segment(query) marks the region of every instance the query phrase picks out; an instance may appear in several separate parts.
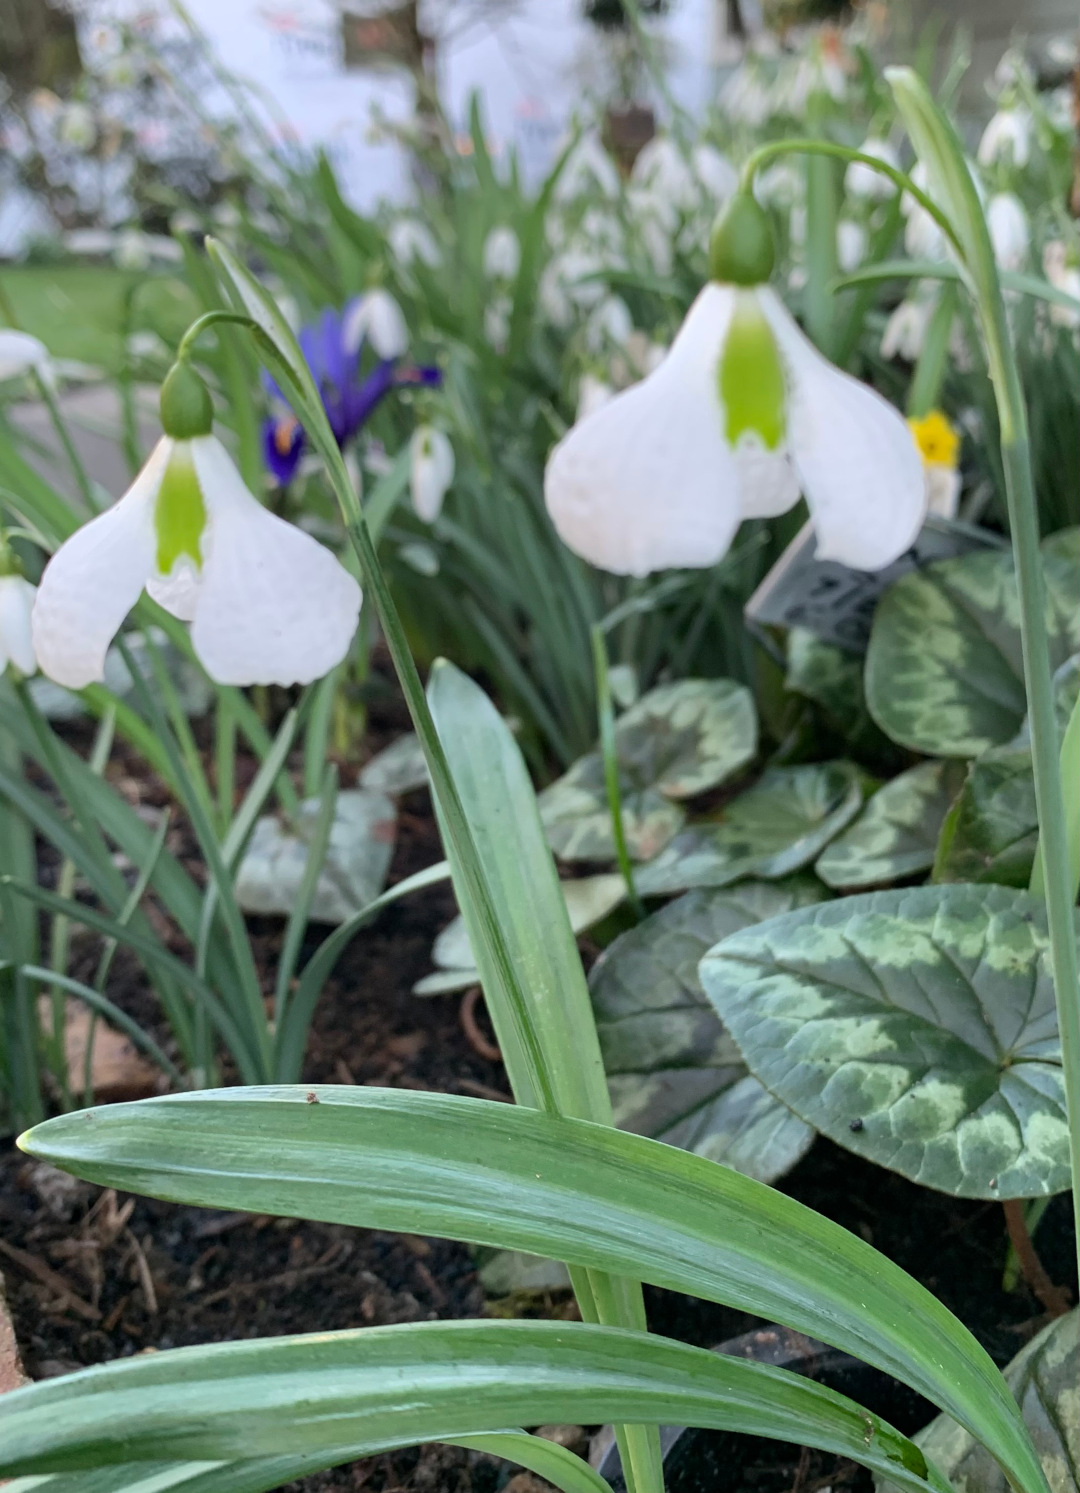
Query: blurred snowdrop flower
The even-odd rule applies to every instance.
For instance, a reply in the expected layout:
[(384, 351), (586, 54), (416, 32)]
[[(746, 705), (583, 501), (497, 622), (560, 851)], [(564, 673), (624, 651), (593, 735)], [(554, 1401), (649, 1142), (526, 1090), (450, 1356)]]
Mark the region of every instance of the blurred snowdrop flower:
[(509, 340), (512, 312), (512, 301), (508, 295), (495, 295), (489, 301), (484, 310), (484, 331), (485, 339), (495, 352), (501, 355), (506, 351)]
[(617, 167), (595, 131), (582, 135), (566, 160), (554, 188), (554, 200), (559, 203), (566, 203), (580, 197), (594, 197), (598, 195), (615, 199), (619, 194), (620, 182)]
[[(845, 175), (845, 189), (850, 196), (859, 199), (875, 201), (887, 200), (896, 195), (897, 187), (885, 174), (876, 170), (866, 162), (854, 161), (848, 165)], [(859, 148), (863, 153), (899, 170), (899, 159), (897, 153), (888, 141), (875, 137), (868, 137)]]
[(653, 269), (658, 276), (665, 277), (671, 274), (674, 266), (674, 245), (671, 231), (660, 215), (647, 215), (640, 218), (637, 224), (642, 245)]
[(785, 513), (805, 491), (817, 533), (818, 555), (864, 570), (879, 570), (910, 548), (925, 515), (926, 496), (920, 456), (903, 416), (881, 396), (829, 364), (808, 341), (766, 281), (774, 259), (767, 216), (749, 195), (737, 194), (714, 230), (710, 254), (711, 281), (696, 298), (667, 356), (654, 372), (583, 419), (557, 444), (546, 465), (545, 498), (557, 531), (571, 549), (605, 570), (639, 576), (664, 568), (712, 566), (725, 554), (742, 519)]
[(564, 328), (570, 325), (577, 309), (595, 306), (605, 295), (605, 287), (602, 280), (592, 278), (604, 268), (604, 260), (597, 254), (583, 249), (571, 248), (553, 257), (548, 263), (541, 277), (539, 291), (542, 308), (554, 325)]
[(389, 292), (379, 287), (365, 293), (350, 305), (345, 316), (342, 331), (344, 348), (351, 353), (356, 352), (364, 341), (368, 342), (381, 360), (395, 360), (405, 355), (409, 344), (408, 329), (399, 304)]
[(868, 245), (868, 235), (865, 225), (849, 219), (841, 219), (837, 226), (837, 256), (840, 269), (846, 273), (852, 271), (862, 264), (866, 256)]
[(708, 206), (714, 214), (734, 193), (738, 184), (738, 174), (735, 168), (724, 154), (708, 143), (700, 143), (694, 147), (691, 156), (693, 171), (709, 199)]
[(789, 208), (802, 197), (805, 178), (790, 161), (781, 160), (761, 172), (756, 178), (755, 195), (763, 204), (782, 209)]
[(987, 224), (996, 262), (1001, 269), (1014, 272), (1020, 270), (1027, 261), (1031, 241), (1030, 226), (1026, 211), (1018, 197), (1008, 192), (1001, 192), (991, 197), (987, 207)]
[(730, 119), (756, 129), (765, 123), (774, 113), (772, 93), (762, 72), (751, 62), (743, 62), (724, 85), (719, 97), (720, 108)]
[(455, 471), (455, 460), (453, 448), (448, 436), (441, 429), (428, 425), (421, 425), (413, 433), (410, 443), (410, 488), (413, 507), (418, 516), (426, 523), (433, 523), (441, 511), (446, 493), (452, 483)]
[(396, 263), (402, 267), (407, 267), (419, 261), (431, 269), (441, 264), (442, 255), (436, 240), (427, 225), (417, 218), (403, 217), (396, 220), (387, 231), (387, 242)]
[(49, 369), (49, 353), (44, 343), (30, 334), (12, 329), (0, 328), (0, 381), (13, 378), (35, 370), (41, 375), (47, 377)]
[(810, 52), (800, 57), (793, 67), (782, 70), (777, 79), (774, 94), (776, 105), (780, 111), (800, 117), (805, 113), (812, 98), (816, 96), (825, 96), (842, 103), (847, 93), (847, 77), (838, 48), (823, 41)]
[(0, 675), (12, 666), (26, 677), (35, 673), (37, 666), (31, 631), (31, 615), (37, 589), (25, 579), (18, 562), (4, 539), (0, 535)]
[(488, 278), (509, 281), (516, 278), (520, 266), (521, 250), (518, 236), (512, 228), (501, 224), (487, 234), (483, 248), (483, 261), (484, 273)]
[(117, 235), (113, 256), (118, 268), (141, 273), (149, 267), (151, 257), (145, 241), (146, 236), (136, 229), (125, 229)]
[(890, 315), (885, 327), (880, 348), (882, 357), (888, 360), (898, 357), (912, 363), (916, 362), (922, 350), (935, 307), (936, 295), (917, 294), (903, 299)]
[(616, 391), (611, 384), (590, 373), (584, 373), (579, 383), (576, 421), (580, 422), (614, 398)]
[(613, 346), (624, 347), (634, 330), (633, 321), (629, 308), (621, 297), (609, 295), (592, 311), (585, 328), (585, 346), (591, 353), (599, 354)]
[(93, 145), (96, 138), (96, 127), (92, 110), (86, 105), (75, 100), (65, 106), (59, 122), (58, 137), (61, 143), (77, 151), (88, 151)]
[(961, 477), (958, 465), (961, 436), (942, 411), (934, 409), (921, 418), (908, 420), (908, 424), (922, 458), (927, 500), (927, 512), (950, 520), (956, 517), (961, 489)]
[(632, 186), (640, 187), (668, 202), (679, 212), (690, 212), (697, 206), (700, 196), (700, 185), (693, 169), (675, 141), (669, 137), (657, 135), (646, 144), (635, 159), (630, 178)]
[(1029, 162), (1033, 129), (1033, 120), (1029, 110), (1021, 106), (999, 110), (988, 123), (979, 142), (977, 157), (980, 166), (987, 167), (1001, 161), (1022, 169)]
[(104, 677), (106, 651), (143, 589), (175, 616), (190, 622), (193, 650), (212, 679), (231, 685), (307, 683), (325, 674), (344, 657), (357, 626), (361, 588), (331, 552), (301, 530), (269, 513), (248, 490), (223, 445), (212, 434), (212, 408), (205, 386), (190, 367), (178, 363), (163, 384), (161, 404), (164, 434), (124, 497), (65, 540), (44, 569), (33, 612), (31, 633), (41, 671), (60, 684), (76, 690)]
[[(931, 213), (909, 194), (905, 193), (901, 200), (901, 209), (906, 218), (904, 241), (908, 254), (914, 259), (941, 260), (947, 257), (946, 239), (943, 231)], [(918, 161), (910, 174), (912, 182), (923, 191), (927, 192), (928, 182), (926, 170), (922, 161)]]
[[(1080, 301), (1080, 266), (1074, 250), (1072, 256), (1067, 246), (1062, 240), (1052, 240), (1046, 244), (1043, 253), (1043, 267), (1047, 280), (1057, 289)], [(1056, 325), (1074, 327), (1080, 326), (1080, 307), (1075, 310), (1066, 306), (1051, 304), (1049, 308), (1050, 319)]]

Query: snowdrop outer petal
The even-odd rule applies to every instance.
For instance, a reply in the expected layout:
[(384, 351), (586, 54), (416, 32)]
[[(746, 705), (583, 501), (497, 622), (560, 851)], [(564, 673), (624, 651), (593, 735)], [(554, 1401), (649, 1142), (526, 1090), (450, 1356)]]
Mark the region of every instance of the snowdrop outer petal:
[(1003, 192), (993, 195), (987, 206), (987, 223), (995, 258), (1000, 268), (1009, 271), (1019, 271), (1025, 264), (1029, 254), (1031, 234), (1027, 213), (1020, 199), (1013, 193)]
[(408, 330), (400, 307), (390, 292), (377, 288), (359, 297), (345, 312), (342, 329), (342, 341), (346, 350), (351, 353), (357, 351), (364, 340), (369, 341), (376, 355), (383, 360), (392, 360), (404, 356), (408, 349)]
[(31, 632), (31, 613), (37, 589), (21, 575), (13, 574), (0, 577), (0, 672), (11, 662), (24, 676), (33, 674), (37, 667)]
[(699, 294), (663, 364), (646, 379), (607, 402), (571, 429), (550, 455), (545, 474), (545, 500), (559, 535), (571, 549), (598, 567), (617, 573), (641, 576), (665, 568), (710, 566), (724, 555), (740, 522), (736, 466), (726, 436), (718, 389), (718, 362), (735, 300), (730, 288), (711, 283)]
[(35, 368), (41, 369), (47, 364), (49, 356), (47, 348), (40, 340), (27, 333), (11, 329), (0, 329), (0, 380), (9, 379)]
[(344, 657), (356, 629), (361, 599), (360, 587), (329, 550), (301, 530), (270, 513), (251, 495), (223, 445), (211, 435), (191, 441), (191, 450), (208, 515), (209, 544), (191, 636), (195, 652), (211, 677), (221, 684), (305, 684), (326, 674)]
[(444, 431), (429, 426), (421, 426), (415, 430), (411, 439), (411, 469), (410, 476), (411, 494), (414, 510), (424, 522), (433, 523), (441, 511), (445, 495), (453, 480), (455, 469), (455, 459), (452, 444)]
[(778, 342), (790, 375), (788, 442), (793, 462), (808, 501), (817, 536), (817, 555), (867, 572), (882, 569), (909, 549), (924, 522), (927, 498), (922, 461), (911, 432), (900, 413), (876, 392), (835, 368), (809, 342), (774, 293), (764, 288), (757, 293)]
[(519, 239), (514, 230), (508, 226), (502, 225), (494, 228), (488, 233), (483, 249), (483, 265), (485, 275), (492, 279), (512, 280), (516, 277), (520, 266), (521, 252)]
[[(885, 200), (895, 195), (897, 187), (886, 175), (864, 162), (852, 161), (845, 171), (845, 188), (848, 194), (859, 199), (872, 200)], [(897, 169), (900, 163), (897, 153), (888, 141), (868, 136), (860, 148), (863, 153)]]
[(175, 442), (163, 436), (126, 494), (113, 506), (82, 527), (61, 545), (46, 567), (39, 586), (32, 617), (33, 644), (39, 666), (50, 679), (72, 690), (103, 679), (106, 652), (131, 607), (135, 604), (155, 566), (157, 541), (154, 525), (154, 506)]

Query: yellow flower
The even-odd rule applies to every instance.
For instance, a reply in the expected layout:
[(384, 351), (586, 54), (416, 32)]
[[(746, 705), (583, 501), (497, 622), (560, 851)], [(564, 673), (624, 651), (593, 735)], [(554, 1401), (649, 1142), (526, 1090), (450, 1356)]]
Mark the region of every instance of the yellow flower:
[(926, 466), (943, 466), (953, 469), (957, 468), (961, 437), (959, 433), (942, 411), (934, 409), (921, 418), (907, 421)]

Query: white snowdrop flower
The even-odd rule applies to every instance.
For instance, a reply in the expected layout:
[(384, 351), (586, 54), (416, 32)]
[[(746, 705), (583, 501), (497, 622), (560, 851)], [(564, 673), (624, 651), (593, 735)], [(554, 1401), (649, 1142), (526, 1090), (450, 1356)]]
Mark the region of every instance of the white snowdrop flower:
[(591, 353), (601, 353), (611, 346), (624, 347), (634, 330), (632, 316), (625, 302), (620, 296), (608, 295), (591, 313), (585, 328), (585, 346)]
[(980, 166), (988, 167), (1000, 161), (1022, 168), (1029, 163), (1034, 124), (1030, 111), (1020, 105), (1000, 110), (989, 121), (979, 142), (977, 157)]
[(671, 274), (674, 264), (674, 245), (670, 231), (657, 216), (648, 216), (639, 220), (638, 225), (641, 241), (653, 269), (658, 276), (665, 277)]
[(31, 615), (37, 589), (24, 578), (6, 544), (0, 544), (0, 675), (11, 665), (26, 677), (35, 673), (37, 668), (31, 632)]
[(622, 242), (622, 227), (616, 215), (607, 209), (593, 206), (589, 208), (582, 219), (578, 232), (575, 236), (576, 246), (590, 252), (613, 256), (620, 254)]
[(791, 209), (788, 221), (789, 238), (791, 245), (797, 248), (802, 248), (806, 243), (808, 215), (806, 206), (802, 203), (796, 203)]
[(125, 229), (118, 234), (113, 255), (117, 267), (124, 270), (139, 272), (145, 271), (149, 266), (151, 257), (145, 235), (137, 229)]
[(343, 343), (350, 352), (356, 351), (364, 341), (369, 341), (379, 359), (392, 360), (405, 355), (409, 344), (408, 329), (399, 304), (391, 294), (382, 288), (375, 288), (358, 297), (346, 310), (343, 321)]
[(486, 305), (484, 313), (484, 331), (485, 339), (494, 350), (501, 355), (505, 352), (509, 341), (512, 311), (512, 301), (507, 295), (495, 295)]
[[(1069, 248), (1060, 240), (1052, 240), (1046, 244), (1043, 253), (1043, 268), (1047, 279), (1054, 287), (1080, 301), (1080, 265), (1074, 257), (1070, 259)], [(1049, 307), (1050, 320), (1055, 324), (1075, 328), (1080, 325), (1080, 308), (1075, 309), (1052, 303)]]
[(731, 119), (756, 129), (766, 122), (774, 112), (772, 94), (760, 70), (752, 65), (744, 63), (732, 75), (724, 85), (718, 100), (721, 110)]
[(781, 209), (789, 209), (803, 194), (805, 178), (791, 161), (782, 160), (767, 168), (758, 175), (755, 182), (755, 196), (764, 204)]
[(710, 210), (714, 212), (724, 205), (734, 193), (738, 184), (738, 174), (734, 166), (723, 153), (708, 143), (700, 143), (692, 149), (691, 162), (695, 175), (708, 197)]
[(616, 391), (611, 384), (590, 373), (584, 373), (579, 383), (576, 421), (580, 422), (614, 398)]
[[(845, 189), (850, 196), (858, 199), (876, 201), (889, 199), (895, 195), (897, 187), (885, 174), (876, 170), (865, 162), (853, 161), (848, 165), (845, 175)], [(860, 147), (861, 152), (899, 170), (899, 159), (896, 151), (888, 141), (875, 137), (868, 137)]]
[(483, 247), (483, 261), (484, 273), (488, 278), (510, 281), (516, 278), (520, 266), (521, 250), (518, 236), (513, 229), (505, 225), (494, 227), (488, 234)]
[(455, 456), (449, 437), (441, 430), (428, 424), (416, 428), (410, 440), (410, 484), (413, 509), (425, 523), (433, 523), (440, 513), (446, 493), (452, 483), (455, 471)]
[(669, 137), (657, 135), (646, 144), (635, 159), (630, 176), (631, 183), (668, 202), (679, 212), (690, 212), (697, 206), (700, 196), (700, 186), (692, 167), (675, 141)]
[(921, 457), (902, 415), (882, 397), (828, 363), (810, 343), (766, 281), (774, 259), (767, 216), (748, 194), (736, 195), (714, 233), (709, 257), (713, 280), (699, 293), (663, 363), (648, 377), (603, 405), (570, 430), (548, 458), (544, 495), (556, 529), (568, 546), (593, 564), (616, 573), (642, 576), (658, 569), (712, 566), (725, 554), (742, 519), (786, 512), (804, 491), (816, 529), (819, 556), (865, 570), (882, 569), (910, 547), (923, 521), (927, 499)]
[(161, 402), (164, 433), (125, 496), (66, 540), (45, 567), (31, 619), (34, 647), (41, 670), (57, 683), (76, 690), (103, 678), (107, 649), (143, 589), (174, 615), (190, 623), (193, 649), (211, 679), (232, 685), (306, 683), (324, 675), (344, 658), (357, 626), (361, 588), (330, 551), (302, 531), (272, 514), (249, 492), (223, 445), (211, 434), (212, 411), (207, 390), (188, 365), (177, 364), (163, 385)]
[(570, 326), (577, 309), (596, 305), (605, 295), (605, 286), (601, 280), (591, 278), (604, 268), (603, 262), (599, 256), (583, 249), (571, 248), (551, 258), (541, 277), (539, 291), (541, 306), (554, 325), (563, 328)]
[(85, 104), (75, 101), (66, 105), (61, 116), (58, 131), (58, 139), (65, 145), (77, 151), (88, 151), (93, 145), (96, 138), (96, 127), (92, 110)]
[(881, 343), (881, 356), (888, 360), (898, 357), (912, 363), (916, 362), (922, 350), (935, 307), (935, 297), (922, 295), (905, 298), (891, 313), (886, 324)]
[(865, 225), (849, 219), (841, 219), (837, 226), (837, 256), (840, 269), (845, 272), (851, 272), (864, 262), (868, 246), (868, 235)]
[(1004, 192), (993, 195), (987, 206), (987, 224), (996, 261), (999, 267), (1006, 271), (1019, 271), (1025, 264), (1029, 256), (1031, 237), (1028, 216), (1022, 202), (1012, 193)]
[(387, 231), (387, 244), (396, 263), (407, 268), (415, 262), (420, 262), (430, 268), (436, 268), (442, 261), (441, 251), (430, 229), (420, 220), (410, 217), (403, 217), (396, 220)]
[(553, 192), (556, 203), (565, 203), (580, 197), (601, 195), (613, 199), (619, 195), (620, 181), (616, 165), (604, 147), (597, 133), (591, 132), (582, 135), (564, 163)]
[(42, 376), (47, 375), (49, 360), (48, 349), (39, 339), (27, 333), (12, 329), (0, 328), (0, 381), (13, 378), (36, 369)]
[(943, 231), (932, 215), (921, 205), (915, 204), (907, 215), (904, 234), (905, 249), (911, 258), (919, 260), (944, 260), (947, 256), (947, 242)]

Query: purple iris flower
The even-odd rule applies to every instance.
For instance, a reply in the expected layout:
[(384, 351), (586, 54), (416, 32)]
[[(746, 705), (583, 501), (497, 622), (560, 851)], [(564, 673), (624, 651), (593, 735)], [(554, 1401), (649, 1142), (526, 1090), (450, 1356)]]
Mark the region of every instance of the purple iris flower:
[[(347, 347), (343, 329), (349, 307), (343, 312), (325, 309), (316, 323), (302, 328), (297, 339), (319, 391), (326, 414), (338, 446), (343, 448), (365, 424), (383, 398), (397, 387), (415, 385), (437, 388), (442, 382), (441, 370), (431, 365), (407, 365), (396, 359), (381, 359), (362, 380), (358, 371), (364, 344), (352, 351)], [(280, 485), (286, 485), (296, 473), (305, 445), (305, 434), (299, 421), (290, 411), (263, 421), (263, 449), (267, 466)], [(268, 396), (285, 407), (288, 402), (275, 382), (264, 370), (263, 380)]]

